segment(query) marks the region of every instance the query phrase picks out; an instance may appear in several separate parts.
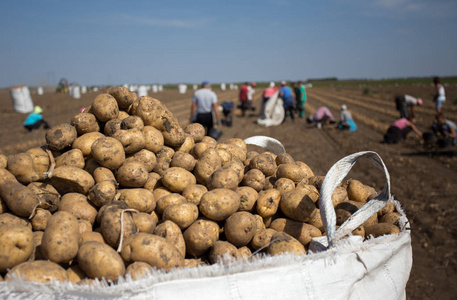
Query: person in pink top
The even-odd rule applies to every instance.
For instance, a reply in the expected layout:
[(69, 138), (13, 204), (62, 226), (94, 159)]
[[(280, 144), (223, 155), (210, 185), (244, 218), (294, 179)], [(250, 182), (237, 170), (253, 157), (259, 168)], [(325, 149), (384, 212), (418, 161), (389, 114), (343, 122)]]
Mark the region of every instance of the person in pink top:
[(319, 128), (326, 125), (329, 121), (332, 124), (336, 123), (336, 122), (328, 106), (323, 106), (319, 108), (318, 108), (314, 114), (314, 115), (307, 118), (307, 123), (311, 123), (314, 122), (315, 126)]
[(245, 113), (248, 108), (248, 91), (249, 93), (248, 83), (246, 82), (240, 89), (239, 97), (241, 112), (242, 110), (242, 115), (244, 118), (245, 114)]
[(397, 120), (388, 128), (387, 132), (384, 136), (384, 141), (389, 144), (397, 143), (405, 139), (409, 133), (409, 132), (413, 131), (420, 137), (422, 137), (422, 132), (417, 129), (413, 122), (413, 120), (409, 120), (405, 118), (401, 118)]

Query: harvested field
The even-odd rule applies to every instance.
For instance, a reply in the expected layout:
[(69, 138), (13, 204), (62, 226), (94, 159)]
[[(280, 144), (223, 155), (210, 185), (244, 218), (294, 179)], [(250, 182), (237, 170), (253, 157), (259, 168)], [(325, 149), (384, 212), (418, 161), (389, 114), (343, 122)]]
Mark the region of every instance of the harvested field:
[[(434, 118), (434, 109), (432, 99), (433, 86), (382, 86), (370, 87), (370, 93), (363, 95), (364, 87), (352, 86), (325, 87), (307, 89), (308, 98), (306, 114), (312, 114), (319, 106), (329, 105), (335, 117), (339, 118), (339, 106), (344, 103), (352, 113), (359, 128), (357, 132), (342, 132), (330, 127), (319, 129), (307, 124), (305, 119), (297, 119), (293, 123), (289, 117), (281, 126), (266, 128), (258, 126), (255, 122), (257, 118), (255, 112), (243, 118), (237, 110), (235, 114), (233, 127), (223, 127), (223, 135), (220, 140), (234, 137), (245, 138), (256, 135), (266, 135), (277, 139), (283, 143), (288, 153), (298, 160), (306, 162), (317, 175), (323, 175), (340, 158), (358, 151), (369, 150), (379, 153), (390, 171), (393, 195), (403, 204), (411, 225), (413, 248), (413, 268), (407, 288), (407, 299), (455, 299), (457, 292), (457, 218), (455, 202), (457, 197), (457, 148), (427, 150), (413, 134), (404, 142), (396, 145), (388, 145), (381, 143), (384, 134), (388, 127), (398, 116), (394, 102), (394, 95), (404, 93), (423, 98), (425, 103), (417, 109), (417, 125), (420, 130), (427, 131)], [(0, 128), (0, 153), (8, 155), (24, 151), (44, 144), (45, 129), (28, 133), (21, 125), (27, 115), (14, 113), (9, 92), (2, 89), (0, 93), (1, 113)], [(84, 94), (79, 100), (64, 94), (47, 93), (41, 96), (32, 95), (35, 105), (40, 105), (44, 110), (43, 116), (52, 125), (69, 122), (82, 106), (89, 106), (97, 94), (93, 93)], [(164, 102), (184, 127), (189, 120), (191, 92), (180, 94), (176, 91), (166, 90), (160, 93), (150, 95)], [(351, 177), (380, 189), (384, 183), (382, 174), (367, 161), (360, 161), (350, 173)], [(447, 101), (443, 110), (452, 121), (457, 122), (457, 105), (452, 106), (452, 100), (457, 99), (457, 87), (450, 86), (446, 88)], [(236, 102), (238, 91), (223, 91), (216, 89), (219, 101), (231, 100)], [(259, 108), (261, 92), (258, 88), (254, 105)]]

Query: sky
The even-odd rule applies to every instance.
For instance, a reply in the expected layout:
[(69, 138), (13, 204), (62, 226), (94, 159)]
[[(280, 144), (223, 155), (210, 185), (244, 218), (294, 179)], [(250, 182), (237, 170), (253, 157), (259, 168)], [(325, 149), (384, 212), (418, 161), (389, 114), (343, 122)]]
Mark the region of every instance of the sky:
[(303, 80), (331, 77), (342, 79), (374, 79), (457, 75), (457, 0), (331, 0), (309, 1), (302, 0), (224, 1), (209, 0), (179, 1), (120, 1), (4, 0), (0, 2), (0, 87), (22, 84), (33, 86), (56, 85), (60, 78), (82, 85), (197, 83), (206, 80), (213, 82), (227, 82), (285, 80)]

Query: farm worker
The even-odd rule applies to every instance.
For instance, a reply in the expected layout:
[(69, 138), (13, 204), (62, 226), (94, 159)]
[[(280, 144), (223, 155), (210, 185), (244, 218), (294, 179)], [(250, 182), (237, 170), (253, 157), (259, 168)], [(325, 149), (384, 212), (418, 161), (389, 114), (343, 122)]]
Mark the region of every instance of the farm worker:
[(433, 101), (435, 102), (435, 106), (437, 113), (441, 113), (442, 111), (442, 106), (446, 100), (444, 87), (443, 86), (440, 82), (440, 78), (435, 76), (433, 82), (434, 80), (435, 89), (434, 93), (435, 95)]
[(248, 86), (248, 91), (247, 95), (248, 103), (248, 109), (254, 110), (253, 109), (253, 104), (252, 106), (253, 100), (253, 96), (255, 92), (255, 88), (256, 84), (255, 82), (252, 82), (251, 85)]
[(23, 126), (29, 131), (35, 130), (39, 129), (43, 124), (44, 128), (45, 129), (49, 129), (50, 127), (48, 123), (44, 120), (41, 114), (44, 110), (39, 106), (34, 106), (34, 111), (27, 116), (25, 122), (24, 120)]
[(298, 83), (300, 91), (300, 102), (298, 106), (299, 113), (299, 117), (302, 118), (306, 117), (305, 116), (305, 106), (307, 98), (306, 97), (306, 92), (304, 84), (300, 81)]
[(319, 128), (321, 128), (329, 122), (332, 124), (336, 122), (328, 106), (323, 106), (319, 108), (318, 108), (314, 114), (307, 119), (307, 123), (309, 123), (314, 122), (315, 126)]
[(423, 102), (422, 99), (413, 97), (414, 96), (406, 95), (399, 95), (395, 97), (396, 107), (397, 109), (400, 113), (400, 118), (407, 118), (409, 117), (414, 118), (415, 116), (414, 111), (414, 107), (417, 105), (422, 105)]
[(260, 111), (259, 116), (260, 114), (260, 119), (264, 119), (266, 118), (265, 113), (265, 105), (268, 100), (278, 91), (278, 88), (276, 87), (274, 82), (270, 82), (269, 87), (267, 87), (264, 91), (262, 98), (262, 102), (261, 104)]
[(245, 116), (245, 112), (248, 108), (248, 90), (249, 92), (248, 83), (246, 82), (241, 86), (239, 96), (240, 106), (242, 113), (243, 118)]
[(202, 88), (196, 91), (195, 92), (192, 98), (191, 112), (190, 116), (191, 118), (191, 122), (195, 122), (200, 124), (204, 126), (206, 130), (206, 134), (213, 126), (213, 112), (217, 120), (220, 120), (218, 108), (217, 103), (217, 97), (215, 93), (210, 89), (210, 85), (209, 81), (202, 81)]
[(285, 81), (281, 81), (281, 88), (279, 92), (279, 97), (283, 98), (284, 103), (283, 105), (286, 114), (285, 118), (286, 117), (288, 112), (291, 117), (293, 121), (294, 119), (294, 112), (295, 108), (294, 101), (291, 88), (287, 86), (287, 82)]
[(342, 106), (341, 104), (340, 120), (337, 126), (337, 128), (342, 129), (347, 129), (350, 131), (356, 131), (357, 129), (357, 127), (354, 121), (353, 122), (352, 114), (347, 110), (347, 106), (343, 104)]
[(297, 111), (297, 112), (299, 111), (299, 107), (301, 99), (301, 92), (298, 83), (292, 82), (291, 85), (291, 87), (294, 93), (295, 99), (295, 104), (294, 104)]
[(223, 122), (226, 126), (230, 127), (232, 126), (233, 118), (234, 103), (231, 101), (227, 101), (229, 100), (222, 102), (222, 110), (224, 117)]
[(457, 145), (457, 125), (451, 121), (446, 119), (442, 113), (438, 113), (433, 124), (431, 128), (433, 132), (438, 138), (438, 143), (443, 146), (452, 145)]
[(422, 134), (415, 126), (412, 119), (401, 118), (397, 120), (388, 128), (387, 132), (384, 136), (384, 141), (389, 144), (396, 143), (397, 143), (405, 139), (411, 130), (412, 130), (421, 138)]

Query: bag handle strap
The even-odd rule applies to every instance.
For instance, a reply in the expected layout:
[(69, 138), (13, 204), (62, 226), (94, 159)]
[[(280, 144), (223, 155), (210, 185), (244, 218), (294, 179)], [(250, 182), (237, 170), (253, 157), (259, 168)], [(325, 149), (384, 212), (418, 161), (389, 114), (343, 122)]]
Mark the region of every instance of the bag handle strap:
[(270, 151), (276, 155), (286, 152), (284, 147), (281, 142), (273, 138), (265, 136), (254, 136), (244, 140), (245, 143), (262, 147)]

